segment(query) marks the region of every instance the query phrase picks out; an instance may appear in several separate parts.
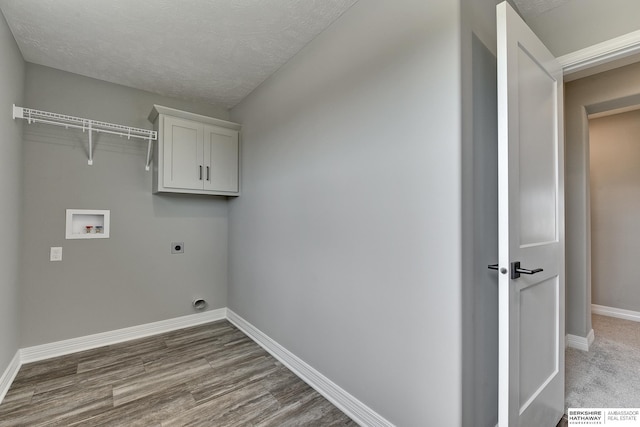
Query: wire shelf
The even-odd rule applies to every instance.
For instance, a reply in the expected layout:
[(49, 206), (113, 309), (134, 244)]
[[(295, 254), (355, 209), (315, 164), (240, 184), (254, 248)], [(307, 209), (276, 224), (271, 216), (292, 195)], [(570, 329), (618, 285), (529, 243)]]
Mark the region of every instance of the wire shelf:
[(83, 132), (87, 131), (89, 136), (89, 155), (88, 164), (93, 165), (93, 149), (92, 132), (112, 134), (117, 135), (122, 137), (142, 139), (148, 141), (147, 157), (145, 169), (149, 171), (150, 167), (152, 141), (157, 141), (157, 132), (152, 130), (132, 127), (77, 117), (44, 111), (21, 107), (13, 105), (13, 120), (18, 118), (26, 120), (29, 124), (34, 123), (41, 123), (60, 126), (67, 128), (81, 129)]

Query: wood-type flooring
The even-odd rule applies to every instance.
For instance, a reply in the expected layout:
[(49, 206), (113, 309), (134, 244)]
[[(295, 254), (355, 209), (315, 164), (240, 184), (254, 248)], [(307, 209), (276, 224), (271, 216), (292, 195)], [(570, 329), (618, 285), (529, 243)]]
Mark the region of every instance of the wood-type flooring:
[(226, 320), (141, 339), (23, 365), (0, 407), (0, 427), (17, 426), (132, 426), (168, 427), (179, 426), (358, 426), (354, 422)]

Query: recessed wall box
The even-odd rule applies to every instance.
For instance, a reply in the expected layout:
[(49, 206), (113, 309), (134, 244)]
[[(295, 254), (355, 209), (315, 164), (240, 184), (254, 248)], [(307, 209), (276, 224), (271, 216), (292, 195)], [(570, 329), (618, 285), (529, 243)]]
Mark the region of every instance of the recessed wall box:
[(110, 228), (110, 210), (105, 210), (66, 209), (66, 231), (65, 235), (66, 239), (92, 239), (109, 238)]

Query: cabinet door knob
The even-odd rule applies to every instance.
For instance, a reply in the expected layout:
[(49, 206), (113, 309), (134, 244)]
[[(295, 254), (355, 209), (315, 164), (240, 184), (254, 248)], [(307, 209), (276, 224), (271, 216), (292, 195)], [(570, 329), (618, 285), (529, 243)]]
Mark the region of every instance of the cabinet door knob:
[(203, 172), (202, 169), (202, 165), (200, 165), (199, 168), (199, 180), (202, 180), (203, 179), (202, 172)]
[(206, 177), (207, 181), (210, 181), (210, 168), (208, 165), (206, 168)]

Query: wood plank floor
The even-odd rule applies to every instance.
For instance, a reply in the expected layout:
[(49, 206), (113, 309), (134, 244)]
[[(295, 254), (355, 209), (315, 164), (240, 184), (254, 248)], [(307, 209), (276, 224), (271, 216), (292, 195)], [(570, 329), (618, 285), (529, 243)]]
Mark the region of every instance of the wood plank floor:
[(154, 427), (187, 426), (358, 426), (354, 422), (306, 384), (226, 320), (133, 341), (23, 365), (0, 407), (0, 427), (15, 426), (150, 426)]

